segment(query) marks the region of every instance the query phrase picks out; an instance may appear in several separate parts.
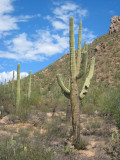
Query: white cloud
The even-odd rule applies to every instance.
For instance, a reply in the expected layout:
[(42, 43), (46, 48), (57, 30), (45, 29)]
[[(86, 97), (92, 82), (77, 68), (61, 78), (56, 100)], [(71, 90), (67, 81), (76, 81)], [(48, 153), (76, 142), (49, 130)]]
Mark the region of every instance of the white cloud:
[[(74, 29), (75, 27), (74, 32), (77, 36), (78, 34), (79, 22), (83, 20), (87, 15), (88, 14), (88, 10), (84, 8), (80, 7), (80, 6), (73, 2), (62, 2), (64, 3), (60, 2), (62, 3), (55, 3), (53, 4), (57, 7), (52, 10), (53, 14), (54, 15), (50, 17), (49, 15), (45, 17), (47, 18), (46, 19), (50, 21), (55, 30), (60, 30), (62, 33), (63, 38), (64, 36), (68, 36), (69, 32), (69, 20), (70, 16), (73, 16), (74, 18)], [(84, 41), (86, 37), (87, 43), (91, 43), (96, 37), (96, 35), (94, 35), (92, 31), (91, 31), (87, 28), (83, 28), (82, 31), (83, 32), (82, 39)]]
[(9, 14), (12, 13), (14, 10), (14, 8), (12, 4), (13, 0), (0, 0), (0, 39), (4, 33), (4, 32), (9, 31), (16, 29), (17, 29), (19, 28), (17, 24), (16, 25), (17, 20), (18, 19), (14, 17)]
[(2, 35), (2, 32), (6, 31), (15, 30), (13, 29), (18, 29), (18, 25), (16, 24), (17, 20), (15, 17), (12, 17), (8, 15), (0, 15), (0, 32)]
[(51, 56), (58, 53), (62, 53), (67, 49), (69, 45), (69, 41), (68, 37), (62, 36), (61, 38), (59, 35), (53, 34), (52, 35), (50, 31), (41, 30), (38, 30), (35, 37), (35, 40), (31, 39), (33, 40), (28, 39), (28, 37), (26, 33), (23, 33), (17, 36), (17, 37), (5, 42), (8, 48), (8, 52), (2, 51), (0, 51), (0, 57), (23, 60), (33, 60), (42, 61), (46, 59), (46, 57)]
[(42, 16), (39, 14), (35, 14), (37, 15), (21, 15), (17, 17), (17, 21), (20, 22), (27, 22), (29, 19)]
[(97, 36), (92, 33), (94, 32), (87, 30), (89, 29), (87, 29), (83, 31), (82, 36), (82, 40), (87, 42), (88, 44), (92, 43), (92, 42)]
[(64, 21), (64, 23), (68, 22), (69, 21), (69, 17), (71, 16), (75, 17), (73, 18), (76, 19), (76, 17), (80, 19), (87, 16), (87, 11), (88, 13), (87, 9), (84, 9), (79, 6), (73, 2), (69, 3), (71, 2), (65, 2), (65, 3), (61, 5), (60, 4), (58, 8), (58, 5), (53, 11), (54, 14), (56, 18), (60, 19), (60, 20)]
[(63, 29), (67, 29), (68, 31), (69, 27), (69, 26), (64, 23), (60, 21), (52, 21), (52, 24), (56, 30)]
[[(69, 17), (72, 16), (74, 17), (75, 26), (75, 34), (79, 35), (78, 34), (78, 28), (79, 22), (82, 18), (86, 17), (88, 12), (86, 9), (82, 8), (73, 2), (65, 2), (61, 3), (54, 3), (55, 7), (52, 11), (53, 16), (47, 16), (43, 18), (47, 20), (50, 22), (50, 29), (46, 29), (42, 30), (41, 29), (37, 30), (35, 34), (30, 36), (26, 33), (21, 33), (14, 37), (10, 40), (5, 41), (4, 45), (5, 44), (7, 48), (7, 51), (0, 50), (0, 57), (3, 58), (13, 59), (20, 60), (29, 60), (42, 61), (48, 58), (48, 57), (56, 54), (68, 52), (69, 42)], [(9, 35), (11, 30), (15, 30), (19, 29), (18, 22), (26, 22), (30, 19), (36, 17), (40, 17), (40, 14), (34, 15), (21, 15), (17, 17), (14, 17), (10, 15), (14, 10), (14, 8), (12, 4), (13, 0), (0, 0), (0, 4), (2, 1), (2, 5), (0, 6), (1, 11), (0, 18), (0, 37), (2, 37), (2, 35)], [(88, 43), (92, 43), (91, 42), (95, 37), (95, 35), (88, 29), (83, 27), (83, 31), (82, 40), (87, 40)], [(3, 5), (2, 9), (1, 8)]]
[(2, 36), (5, 36), (10, 34), (6, 32), (9, 32), (13, 30), (17, 30), (19, 29), (18, 22), (27, 22), (29, 19), (37, 17), (40, 17), (40, 14), (34, 15), (21, 15), (16, 17), (11, 15), (11, 14), (14, 10), (14, 8), (12, 4), (14, 0), (0, 0), (0, 38), (2, 38)]
[[(4, 72), (0, 73), (0, 82), (4, 83), (5, 82), (5, 78), (7, 82), (10, 80), (12, 80), (13, 76), (13, 71), (9, 71), (11, 72)], [(21, 72), (20, 74), (20, 78), (23, 78), (29, 75), (28, 74), (27, 72)], [(17, 72), (15, 70), (15, 81), (17, 78)]]
[(15, 38), (9, 41), (7, 41), (8, 47), (10, 51), (21, 54), (21, 55), (28, 51), (28, 50), (32, 49), (32, 44), (33, 46), (32, 41), (31, 43), (28, 39), (27, 41), (27, 37), (26, 33), (23, 33), (19, 35)]
[(0, 0), (0, 14), (3, 14), (12, 12), (14, 9), (12, 5), (13, 0)]

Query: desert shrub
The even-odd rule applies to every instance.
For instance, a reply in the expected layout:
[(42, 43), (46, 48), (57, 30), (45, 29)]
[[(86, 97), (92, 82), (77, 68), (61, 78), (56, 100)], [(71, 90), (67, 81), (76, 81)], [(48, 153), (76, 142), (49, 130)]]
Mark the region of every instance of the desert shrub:
[(40, 94), (32, 93), (30, 99), (30, 104), (38, 107), (40, 105), (41, 95)]
[(112, 87), (109, 86), (111, 85), (107, 85), (107, 88), (105, 83), (105, 86), (103, 82), (101, 82), (100, 86), (96, 87), (92, 86), (89, 90), (88, 94), (86, 95), (85, 99), (82, 100), (81, 111), (84, 113), (88, 113), (92, 114), (96, 110), (102, 115), (110, 115), (117, 123), (117, 125), (120, 129), (120, 86)]
[(62, 138), (66, 137), (67, 130), (67, 126), (64, 124), (65, 125), (60, 124), (62, 123), (62, 119), (61, 119), (58, 117), (54, 118), (56, 119), (52, 119), (52, 120), (48, 125), (47, 123), (46, 127), (48, 131), (46, 134), (47, 134), (47, 137), (52, 137), (50, 138), (54, 137), (52, 138), (56, 137), (59, 138), (57, 137), (62, 137)]
[(114, 77), (116, 79), (120, 79), (120, 72), (115, 72)]
[(73, 154), (75, 151), (73, 147), (72, 148), (70, 144), (69, 144), (65, 146), (64, 147), (62, 150), (62, 152), (66, 154), (66, 155)]
[(86, 125), (86, 128), (89, 130), (95, 130), (101, 127), (101, 122), (97, 119), (92, 119), (94, 120), (89, 120)]
[(10, 139), (5, 140), (7, 141), (1, 141), (0, 144), (0, 159), (3, 160), (19, 160), (23, 159), (28, 160), (46, 160), (44, 159), (49, 160), (53, 160), (53, 158), (55, 155), (55, 154), (52, 148), (48, 147), (44, 145), (38, 145), (38, 144), (33, 147), (31, 146), (29, 142), (28, 142), (24, 144), (23, 144), (19, 141), (16, 140), (12, 138)]
[(107, 153), (111, 155), (110, 156), (112, 157), (112, 160), (119, 160), (120, 158), (120, 133), (118, 133), (117, 129), (112, 135), (112, 137), (107, 147), (106, 148)]
[(30, 105), (30, 103), (27, 97), (23, 96), (25, 95), (21, 93), (20, 102), (20, 104), (18, 110), (17, 115), (19, 118), (21, 122), (23, 122), (27, 121), (28, 117), (28, 115), (29, 115), (31, 110)]
[(117, 88), (113, 89), (109, 88), (105, 94), (103, 98), (102, 96), (103, 100), (103, 104), (102, 105), (104, 106), (100, 106), (100, 98), (99, 101), (100, 111), (104, 113), (106, 113), (110, 114), (113, 118), (114, 119), (116, 120), (118, 128), (120, 128), (120, 87), (118, 86)]
[(76, 149), (81, 150), (79, 149), (84, 150), (85, 150), (89, 143), (88, 144), (88, 139), (84, 138), (85, 137), (80, 137), (80, 142), (73, 140), (73, 144)]

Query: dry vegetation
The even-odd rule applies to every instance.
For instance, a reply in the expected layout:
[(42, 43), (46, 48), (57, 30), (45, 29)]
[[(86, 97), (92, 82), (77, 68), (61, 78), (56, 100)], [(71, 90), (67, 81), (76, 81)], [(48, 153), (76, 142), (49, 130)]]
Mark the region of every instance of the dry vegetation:
[[(91, 58), (93, 55), (96, 57), (95, 74), (88, 94), (81, 104), (81, 118), (80, 122), (81, 128), (81, 150), (76, 150), (73, 145), (71, 136), (72, 130), (71, 124), (66, 123), (66, 109), (68, 101), (62, 94), (56, 80), (56, 73), (62, 73), (63, 77), (65, 77), (64, 81), (67, 87), (68, 83), (69, 61), (69, 54), (64, 55), (63, 57), (43, 70), (32, 75), (32, 93), (30, 101), (27, 100), (26, 96), (28, 89), (28, 77), (21, 80), (21, 99), (19, 115), (15, 116), (15, 91), (11, 94), (11, 82), (6, 88), (5, 94), (3, 92), (4, 86), (0, 86), (0, 106), (3, 105), (5, 110), (3, 119), (0, 119), (0, 160), (19, 160), (23, 159), (30, 160), (97, 160), (120, 160), (120, 135), (119, 131), (120, 125), (120, 69), (119, 70), (120, 62), (120, 32), (115, 33), (110, 35), (106, 34), (99, 38), (89, 45), (89, 53)], [(79, 90), (81, 88), (84, 78), (80, 82)], [(96, 46), (103, 46), (100, 48), (96, 50)]]

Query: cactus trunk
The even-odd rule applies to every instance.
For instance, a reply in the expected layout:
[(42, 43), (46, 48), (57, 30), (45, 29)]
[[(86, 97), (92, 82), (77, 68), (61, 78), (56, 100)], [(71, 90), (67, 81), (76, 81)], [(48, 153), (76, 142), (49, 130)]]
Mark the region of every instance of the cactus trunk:
[(31, 93), (31, 69), (30, 71), (29, 78), (29, 82), (28, 95), (28, 99), (30, 99)]
[(16, 113), (18, 113), (20, 101), (20, 63), (18, 63), (17, 70), (17, 85), (16, 98)]
[(6, 93), (6, 80), (5, 78), (4, 89), (4, 93)]
[(73, 131), (74, 139), (78, 141), (80, 138), (80, 121), (79, 106), (78, 88), (77, 84), (76, 73), (76, 66), (75, 51), (75, 47), (74, 32), (73, 18), (71, 16), (70, 21), (70, 75), (71, 79), (70, 81), (71, 83), (70, 88), (71, 92), (70, 93), (70, 97), (72, 109), (72, 119)]
[(12, 84), (12, 91), (14, 91), (14, 77), (15, 71), (13, 71), (13, 75)]

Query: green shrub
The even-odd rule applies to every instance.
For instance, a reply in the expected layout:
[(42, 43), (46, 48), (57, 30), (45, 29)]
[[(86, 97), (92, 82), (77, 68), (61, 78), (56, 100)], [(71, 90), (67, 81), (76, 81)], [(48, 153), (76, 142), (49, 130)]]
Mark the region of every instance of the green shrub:
[(82, 149), (80, 150), (85, 150), (88, 145), (89, 144), (87, 139), (82, 137), (80, 137), (80, 142), (74, 141), (73, 142), (74, 147), (79, 150)]
[(19, 141), (15, 140), (12, 136), (11, 139), (7, 139), (6, 141), (1, 141), (0, 144), (0, 159), (3, 160), (22, 160), (20, 159), (29, 160), (53, 160), (53, 156), (54, 158), (56, 154), (53, 150), (53, 149), (44, 145), (41, 145), (43, 146), (36, 144), (33, 148), (30, 143), (31, 142), (24, 143), (24, 144)]
[(40, 107), (41, 95), (40, 94), (32, 93), (31, 96), (30, 100), (30, 104), (38, 107), (39, 105)]
[(112, 159), (113, 160), (119, 160), (120, 158), (120, 134), (119, 133), (115, 131), (112, 135), (112, 137), (109, 143), (107, 148), (106, 149), (107, 153), (110, 154), (110, 155)]

